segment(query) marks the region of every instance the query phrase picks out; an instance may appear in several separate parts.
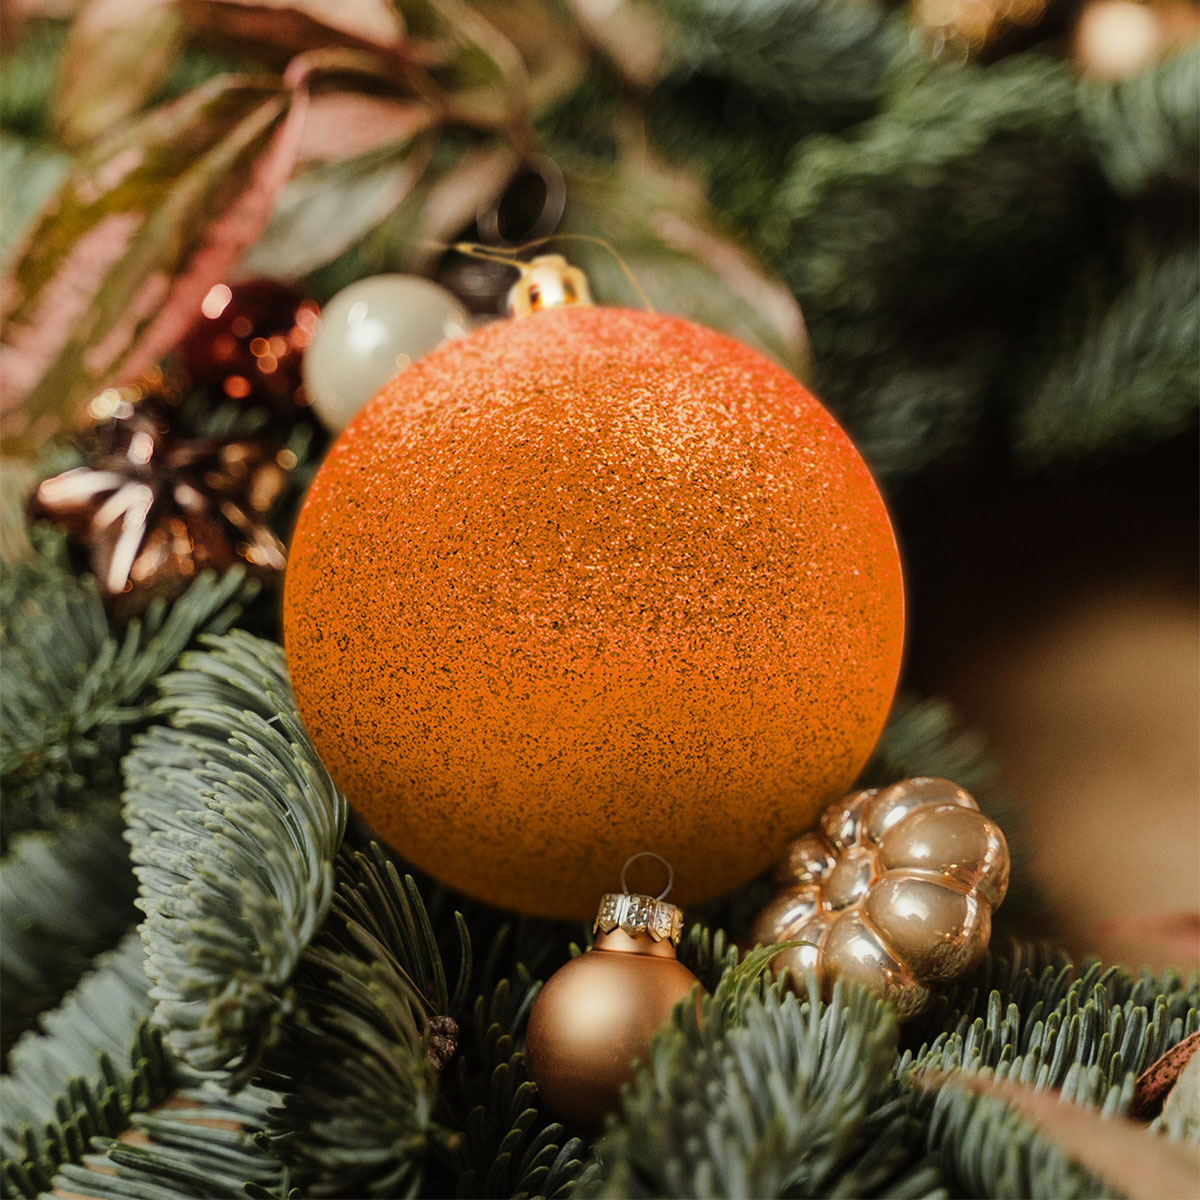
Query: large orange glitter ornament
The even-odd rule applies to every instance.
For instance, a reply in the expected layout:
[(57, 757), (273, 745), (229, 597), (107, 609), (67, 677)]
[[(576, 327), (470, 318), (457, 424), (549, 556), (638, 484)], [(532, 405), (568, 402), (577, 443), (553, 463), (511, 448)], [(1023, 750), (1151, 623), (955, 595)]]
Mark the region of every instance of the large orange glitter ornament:
[(668, 316), (610, 308), (568, 307), (500, 321), (432, 352), (385, 386), (335, 442), (304, 503), (290, 552), (284, 599), (285, 644), (298, 705), (321, 756), (362, 817), (402, 855), (448, 884), (494, 904), (555, 917), (583, 917), (631, 853), (652, 849), (674, 864), (677, 900), (686, 905), (716, 894), (762, 870), (855, 778), (881, 730), (897, 678), (904, 632), (901, 570), (890, 522), (867, 468), (835, 421), (797, 381), (757, 353), (711, 330)]

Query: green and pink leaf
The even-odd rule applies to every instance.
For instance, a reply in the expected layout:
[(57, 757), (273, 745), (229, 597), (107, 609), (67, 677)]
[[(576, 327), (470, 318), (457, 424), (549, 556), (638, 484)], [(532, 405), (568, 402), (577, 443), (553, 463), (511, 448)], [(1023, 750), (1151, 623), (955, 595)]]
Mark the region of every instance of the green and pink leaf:
[(143, 117), (77, 164), (42, 214), (4, 284), (5, 338), (0, 350), (0, 430), (5, 454), (29, 454), (47, 437), (71, 425), (81, 405), (103, 384), (132, 378), (170, 349), (191, 323), (208, 288), (225, 276), (266, 225), (274, 197), (291, 170), (307, 92), (302, 82), (294, 87), (278, 80), (228, 76), (215, 79), (176, 102)]

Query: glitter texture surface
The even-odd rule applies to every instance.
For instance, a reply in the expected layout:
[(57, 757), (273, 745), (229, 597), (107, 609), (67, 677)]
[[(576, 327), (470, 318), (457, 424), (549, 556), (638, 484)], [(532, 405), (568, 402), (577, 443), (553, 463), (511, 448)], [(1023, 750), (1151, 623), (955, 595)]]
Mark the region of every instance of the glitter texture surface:
[(882, 727), (897, 678), (903, 640), (903, 585), (892, 528), (868, 469), (830, 415), (789, 374), (725, 336), (675, 318), (612, 308), (571, 308), (498, 322), (434, 352), (395, 378), (356, 418), (334, 445), (304, 504), (289, 556), (284, 603), (285, 648), (300, 709), (321, 755), (361, 816), (403, 856), (454, 887), (498, 905), (559, 917), (589, 918), (631, 854), (652, 849), (675, 866), (673, 901), (685, 905), (724, 891), (767, 866), (858, 773)]

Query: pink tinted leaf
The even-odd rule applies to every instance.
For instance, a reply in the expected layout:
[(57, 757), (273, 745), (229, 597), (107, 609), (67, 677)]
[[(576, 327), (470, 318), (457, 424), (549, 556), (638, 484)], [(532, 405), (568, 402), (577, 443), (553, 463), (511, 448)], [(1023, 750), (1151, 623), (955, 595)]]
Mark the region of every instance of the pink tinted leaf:
[(239, 276), (269, 275), (286, 278), (301, 276), (337, 258), (389, 216), (405, 199), (424, 172), (434, 145), (431, 114), (422, 127), (414, 125), (407, 139), (353, 158), (312, 167), (291, 179), (280, 192), (268, 226), (238, 265)]
[(69, 146), (83, 147), (141, 109), (166, 79), (184, 40), (179, 10), (168, 0), (89, 0), (70, 27), (54, 104), (55, 122), (60, 139)]
[(228, 271), (265, 225), (274, 195), (287, 177), (293, 158), (305, 93), (288, 91), (278, 80), (223, 77), (144, 117), (79, 162), (49, 202), (4, 283), (6, 326), (0, 354), (0, 432), (6, 454), (29, 453), (42, 439), (73, 423), (80, 405), (103, 384), (131, 378), (167, 351), (190, 324), (206, 291)]
[(1069, 1102), (1052, 1090), (1038, 1090), (1011, 1080), (958, 1071), (950, 1075), (933, 1071), (921, 1077), (922, 1086), (956, 1088), (1003, 1101), (1025, 1117), (1044, 1136), (1078, 1164), (1133, 1200), (1191, 1200), (1200, 1193), (1200, 1159), (1195, 1148), (1171, 1141), (1126, 1118), (1101, 1115), (1097, 1110)]
[(190, 30), (209, 35), (223, 45), (236, 44), (239, 51), (277, 65), (304, 51), (336, 45), (358, 48), (396, 48), (403, 38), (403, 25), (387, 0), (172, 0), (182, 11)]
[(360, 157), (389, 146), (406, 146), (416, 134), (429, 128), (437, 117), (431, 106), (417, 102), (348, 91), (315, 94), (310, 99), (297, 150), (298, 164), (331, 163)]
[(507, 37), (464, 0), (391, 0), (410, 34), (413, 53), (424, 66), (431, 84), (440, 94), (441, 104), (449, 120), (487, 128), (522, 128), (528, 101), (529, 78), (521, 55)]

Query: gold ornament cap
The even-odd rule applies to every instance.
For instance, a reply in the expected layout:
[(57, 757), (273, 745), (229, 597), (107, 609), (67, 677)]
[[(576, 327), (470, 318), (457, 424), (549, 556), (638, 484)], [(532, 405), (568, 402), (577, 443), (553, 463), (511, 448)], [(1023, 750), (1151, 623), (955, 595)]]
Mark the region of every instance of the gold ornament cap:
[(521, 272), (521, 277), (510, 290), (507, 299), (507, 311), (513, 316), (525, 316), (545, 310), (577, 306), (592, 307), (593, 303), (587, 278), (583, 271), (570, 265), (562, 255), (545, 255), (534, 257), (530, 263), (512, 262)]
[(607, 934), (619, 929), (632, 937), (647, 936), (656, 943), (668, 942), (673, 946), (678, 946), (681, 937), (683, 922), (683, 912), (679, 907), (660, 899), (646, 895), (621, 892), (605, 894), (601, 899), (594, 925), (594, 932)]

